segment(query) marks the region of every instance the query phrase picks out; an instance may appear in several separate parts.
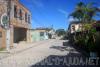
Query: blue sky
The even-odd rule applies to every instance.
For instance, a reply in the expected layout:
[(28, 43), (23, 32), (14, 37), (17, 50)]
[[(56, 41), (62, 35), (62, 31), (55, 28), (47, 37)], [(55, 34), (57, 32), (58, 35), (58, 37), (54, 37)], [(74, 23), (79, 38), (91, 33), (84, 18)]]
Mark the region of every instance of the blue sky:
[[(96, 4), (99, 8), (100, 6), (99, 0), (20, 0), (20, 1), (23, 5), (29, 9), (32, 15), (32, 22), (31, 20), (32, 24), (32, 28), (43, 27), (49, 27), (53, 26), (53, 28), (57, 29), (62, 28), (67, 29), (69, 24), (69, 21), (73, 19), (69, 18), (68, 19), (68, 15), (74, 10), (76, 4), (81, 1), (86, 3), (91, 2), (95, 2), (99, 4)], [(98, 19), (100, 19), (99, 17)]]

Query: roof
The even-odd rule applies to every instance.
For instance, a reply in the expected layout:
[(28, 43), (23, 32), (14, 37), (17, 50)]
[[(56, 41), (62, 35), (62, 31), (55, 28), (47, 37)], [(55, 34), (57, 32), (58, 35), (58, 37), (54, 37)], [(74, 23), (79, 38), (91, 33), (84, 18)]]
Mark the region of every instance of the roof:
[(70, 24), (79, 24), (81, 22), (77, 21), (71, 21)]
[(36, 30), (44, 30), (48, 31), (52, 30), (52, 28), (44, 27), (38, 27), (40, 28), (36, 28)]
[(70, 29), (70, 26), (73, 24), (80, 24), (80, 22), (78, 21), (71, 21), (69, 25), (68, 29)]
[(46, 28), (41, 27), (34, 29), (29, 29), (32, 30), (44, 30), (49, 31), (53, 28)]

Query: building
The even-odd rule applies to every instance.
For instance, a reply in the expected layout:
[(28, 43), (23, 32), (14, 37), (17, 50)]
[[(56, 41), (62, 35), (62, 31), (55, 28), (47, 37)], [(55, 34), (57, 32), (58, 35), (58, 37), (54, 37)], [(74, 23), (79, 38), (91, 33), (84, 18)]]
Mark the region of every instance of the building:
[(38, 41), (45, 40), (49, 39), (48, 32), (46, 29), (41, 29), (37, 28), (39, 29), (30, 29), (30, 42)]
[(69, 33), (73, 34), (73, 33), (82, 31), (82, 24), (76, 21), (72, 21), (69, 25), (68, 30)]
[(30, 22), (31, 18), (31, 14), (29, 10), (18, 1), (20, 0), (7, 0), (9, 1), (5, 0), (0, 0), (0, 48), (7, 48), (7, 47), (9, 48), (14, 46), (14, 43), (19, 43), (21, 41), (29, 41), (29, 38), (28, 40), (30, 33), (29, 35), (29, 30), (31, 26), (30, 27), (31, 23), (31, 20)]
[(52, 28), (50, 29), (49, 29), (48, 33), (50, 34), (48, 35), (52, 35), (48, 37), (51, 39), (55, 39), (56, 38), (56, 34), (54, 29)]

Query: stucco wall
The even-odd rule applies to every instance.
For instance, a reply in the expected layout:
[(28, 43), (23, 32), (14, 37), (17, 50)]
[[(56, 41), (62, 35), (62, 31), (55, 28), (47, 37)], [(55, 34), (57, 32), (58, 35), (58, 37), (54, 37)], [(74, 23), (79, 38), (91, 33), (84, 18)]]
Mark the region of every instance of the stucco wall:
[[(30, 32), (31, 34), (30, 39), (31, 37), (31, 42), (44, 40), (48, 39), (48, 36), (45, 31), (37, 30), (31, 30)], [(40, 32), (44, 32), (44, 35), (42, 36), (40, 36)]]
[[(80, 24), (72, 24), (70, 30), (71, 28), (71, 33), (77, 32), (82, 30), (81, 29), (82, 25)], [(75, 30), (74, 31), (72, 26), (74, 26)]]
[[(19, 18), (14, 18), (14, 5), (17, 5), (20, 10), (20, 7), (23, 11), (24, 15), (26, 11), (28, 13), (31, 15), (28, 9), (27, 9), (21, 4), (16, 0), (11, 0), (11, 10), (10, 14), (11, 12), (10, 17), (10, 45), (12, 48), (13, 44), (14, 40), (13, 42), (14, 36), (13, 35), (14, 33), (13, 28), (16, 27), (20, 27), (28, 29), (30, 28), (30, 24), (27, 22), (25, 22), (25, 18), (22, 20), (17, 19)], [(0, 0), (0, 18), (1, 18), (1, 16), (5, 13), (7, 13), (7, 5), (8, 5), (6, 0)], [(2, 38), (0, 38), (0, 42), (2, 43), (0, 46), (0, 47), (4, 47), (2, 48), (6, 47), (6, 31), (3, 27), (2, 29), (0, 25), (0, 32), (2, 32)], [(22, 16), (24, 17), (25, 15)], [(18, 35), (17, 33), (16, 35)], [(1, 23), (1, 22), (0, 21), (0, 23)], [(1, 20), (1, 19), (0, 19), (0, 20)]]
[(6, 36), (6, 31), (4, 30), (0, 27), (1, 36), (0, 39), (0, 48), (5, 48), (6, 46), (6, 39), (5, 34)]

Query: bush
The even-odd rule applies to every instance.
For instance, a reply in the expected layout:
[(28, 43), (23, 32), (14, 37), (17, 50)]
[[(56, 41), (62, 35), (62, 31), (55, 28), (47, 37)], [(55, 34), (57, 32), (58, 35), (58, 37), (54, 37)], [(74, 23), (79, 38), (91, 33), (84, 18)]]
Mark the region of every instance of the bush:
[(96, 38), (95, 43), (96, 47), (96, 51), (100, 57), (100, 52), (99, 54), (100, 48), (100, 32), (96, 32), (95, 35)]
[[(72, 36), (73, 39), (72, 38), (73, 42), (74, 44), (79, 47), (83, 49), (88, 52), (95, 51), (97, 51), (98, 47), (99, 47), (100, 47), (99, 43), (100, 45), (100, 40), (99, 42), (100, 38), (99, 40), (100, 36), (100, 32), (98, 35), (98, 33), (93, 31), (94, 30), (91, 30), (85, 33), (82, 33), (81, 35), (81, 33), (77, 35), (73, 35), (73, 38)], [(93, 36), (95, 36), (95, 41), (97, 42), (94, 42), (94, 40)], [(100, 48), (99, 48), (99, 49), (100, 49)]]

